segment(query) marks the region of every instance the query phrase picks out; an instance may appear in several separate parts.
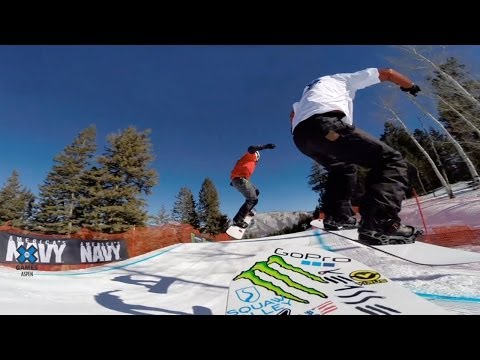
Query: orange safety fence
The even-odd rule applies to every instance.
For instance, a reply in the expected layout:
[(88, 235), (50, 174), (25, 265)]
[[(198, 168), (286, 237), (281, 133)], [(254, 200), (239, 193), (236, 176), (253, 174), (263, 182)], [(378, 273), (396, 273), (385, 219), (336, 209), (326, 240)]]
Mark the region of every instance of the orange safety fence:
[(424, 235), (419, 240), (428, 243), (436, 245), (449, 247), (471, 245), (480, 245), (480, 228), (472, 228), (467, 225), (462, 225), (448, 226), (450, 225), (435, 227), (431, 228), (431, 231), (428, 231), (428, 226), (422, 210), (420, 199), (415, 191), (412, 187), (412, 193), (415, 198), (424, 229)]
[(471, 245), (478, 246), (480, 245), (480, 229), (471, 228), (467, 225), (463, 225), (459, 226), (452, 226), (436, 227), (432, 229), (433, 231), (424, 236), (422, 236), (420, 240), (431, 244), (450, 247)]
[[(430, 228), (428, 231), (424, 231), (424, 235), (417, 239), (420, 241), (436, 245), (449, 247), (462, 246), (480, 246), (480, 228), (473, 228), (467, 225), (457, 225), (455, 226), (442, 226)], [(420, 207), (420, 211), (422, 215), (422, 220), (425, 230), (427, 230), (427, 224)], [(353, 207), (357, 217), (358, 217), (358, 207)], [(321, 212), (318, 219), (323, 219), (325, 215)], [(419, 208), (421, 203), (417, 202)]]
[[(0, 226), (0, 231), (23, 235), (28, 235), (31, 239), (38, 235), (43, 238), (58, 239), (78, 239), (83, 241), (104, 240), (116, 240), (123, 239), (127, 242), (127, 246), (129, 257), (134, 257), (155, 250), (179, 243), (187, 243), (191, 242), (191, 233), (216, 241), (227, 241), (232, 239), (224, 233), (213, 236), (206, 234), (202, 234), (191, 226), (186, 224), (179, 224), (177, 225), (168, 225), (152, 227), (137, 227), (121, 234), (109, 234), (83, 229), (74, 234), (69, 235), (48, 235), (22, 230), (6, 225)], [(463, 226), (449, 226), (432, 228), (427, 235), (422, 236), (419, 240), (428, 243), (437, 245), (450, 247), (470, 245), (480, 245), (480, 229), (475, 229), (465, 225)], [(102, 265), (101, 264), (58, 265), (40, 264), (35, 266), (38, 270), (49, 271), (72, 270), (85, 268)], [(0, 266), (16, 267), (17, 264), (6, 264), (0, 264)], [(320, 214), (319, 218), (323, 218), (323, 214)]]

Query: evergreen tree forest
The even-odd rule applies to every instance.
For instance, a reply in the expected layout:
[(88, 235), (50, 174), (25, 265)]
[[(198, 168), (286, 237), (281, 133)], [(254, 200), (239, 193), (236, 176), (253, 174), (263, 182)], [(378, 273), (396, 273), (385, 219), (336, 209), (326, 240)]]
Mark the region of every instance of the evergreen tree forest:
[(220, 208), (220, 201), (217, 190), (213, 182), (210, 178), (205, 178), (201, 186), (198, 196), (198, 201), (196, 201), (191, 190), (186, 187), (182, 187), (177, 195), (172, 211), (172, 216), (173, 220), (190, 225), (204, 233), (214, 235), (225, 232), (230, 224), (230, 220), (226, 214), (221, 213)]
[(23, 229), (39, 231), (49, 234), (71, 234), (83, 228), (110, 233), (118, 233), (126, 231), (132, 227), (145, 225), (148, 219), (145, 196), (150, 194), (152, 188), (157, 182), (157, 172), (149, 166), (154, 158), (148, 130), (141, 132), (132, 127), (108, 136), (108, 145), (103, 154), (95, 157), (96, 147), (96, 130), (93, 125), (79, 133), (77, 137), (57, 155), (53, 159), (54, 164), (39, 188), (39, 193), (36, 199), (31, 191), (20, 185), (20, 173), (14, 171), (0, 191), (0, 224), (9, 224)]
[(5, 223), (9, 222), (12, 226), (19, 227), (25, 227), (31, 218), (33, 210), (33, 203), (35, 198), (32, 192), (25, 187), (22, 187), (20, 181), (20, 177), (17, 171), (13, 170), (12, 174), (7, 180), (4, 186), (0, 190), (0, 223)]

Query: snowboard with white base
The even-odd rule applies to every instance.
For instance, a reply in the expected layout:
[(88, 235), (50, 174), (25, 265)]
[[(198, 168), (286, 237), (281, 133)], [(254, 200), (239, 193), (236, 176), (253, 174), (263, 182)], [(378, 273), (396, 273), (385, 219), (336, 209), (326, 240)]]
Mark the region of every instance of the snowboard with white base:
[(355, 242), (409, 262), (420, 265), (439, 266), (463, 264), (480, 262), (480, 253), (466, 251), (429, 244), (417, 240), (413, 243), (407, 244), (385, 245), (368, 245), (358, 242), (358, 233), (357, 229), (332, 231), (323, 229), (323, 220), (312, 220), (310, 225), (328, 233), (334, 234), (341, 237)]
[(255, 257), (238, 270), (229, 287), (226, 310), (225, 315), (381, 315), (449, 314), (451, 313), (418, 296), (409, 290), (392, 281), (373, 268), (351, 258), (315, 247), (289, 246), (277, 246)]
[[(242, 239), (248, 227), (246, 228), (242, 228), (237, 226), (231, 225), (226, 231), (227, 234), (232, 237), (238, 240)], [(253, 216), (251, 216), (247, 215), (244, 220), (249, 226), (253, 220)]]

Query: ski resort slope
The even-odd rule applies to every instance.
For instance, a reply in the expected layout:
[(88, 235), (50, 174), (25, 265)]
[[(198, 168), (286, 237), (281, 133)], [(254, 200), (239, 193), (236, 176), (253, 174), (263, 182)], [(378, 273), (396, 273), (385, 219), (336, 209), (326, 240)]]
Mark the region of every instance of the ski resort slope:
[(327, 250), (351, 257), (379, 271), (385, 276), (455, 314), (480, 314), (480, 263), (440, 267), (415, 265), (341, 238), (333, 234), (326, 234), (318, 230), (308, 230), (300, 233), (265, 238), (215, 243), (184, 243), (157, 250), (132, 259), (105, 266), (75, 271), (51, 272), (33, 271), (33, 276), (21, 276), (22, 271), (9, 268), (0, 268), (0, 314), (93, 314), (224, 315), (230, 281), (258, 254), (273, 247), (290, 246), (306, 246), (316, 251)]

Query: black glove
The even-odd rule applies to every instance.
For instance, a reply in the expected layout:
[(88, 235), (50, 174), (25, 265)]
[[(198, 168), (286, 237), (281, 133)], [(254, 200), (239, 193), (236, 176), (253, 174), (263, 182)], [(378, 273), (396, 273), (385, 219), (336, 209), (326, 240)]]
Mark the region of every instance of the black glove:
[(418, 85), (414, 84), (412, 87), (408, 88), (400, 87), (402, 91), (407, 92), (414, 96), (417, 96), (417, 93), (421, 90)]
[(253, 146), (254, 145), (249, 146), (248, 151), (248, 152), (252, 154), (256, 152), (254, 151), (258, 151), (266, 149), (273, 149), (277, 146), (274, 144), (265, 144), (267, 145)]

